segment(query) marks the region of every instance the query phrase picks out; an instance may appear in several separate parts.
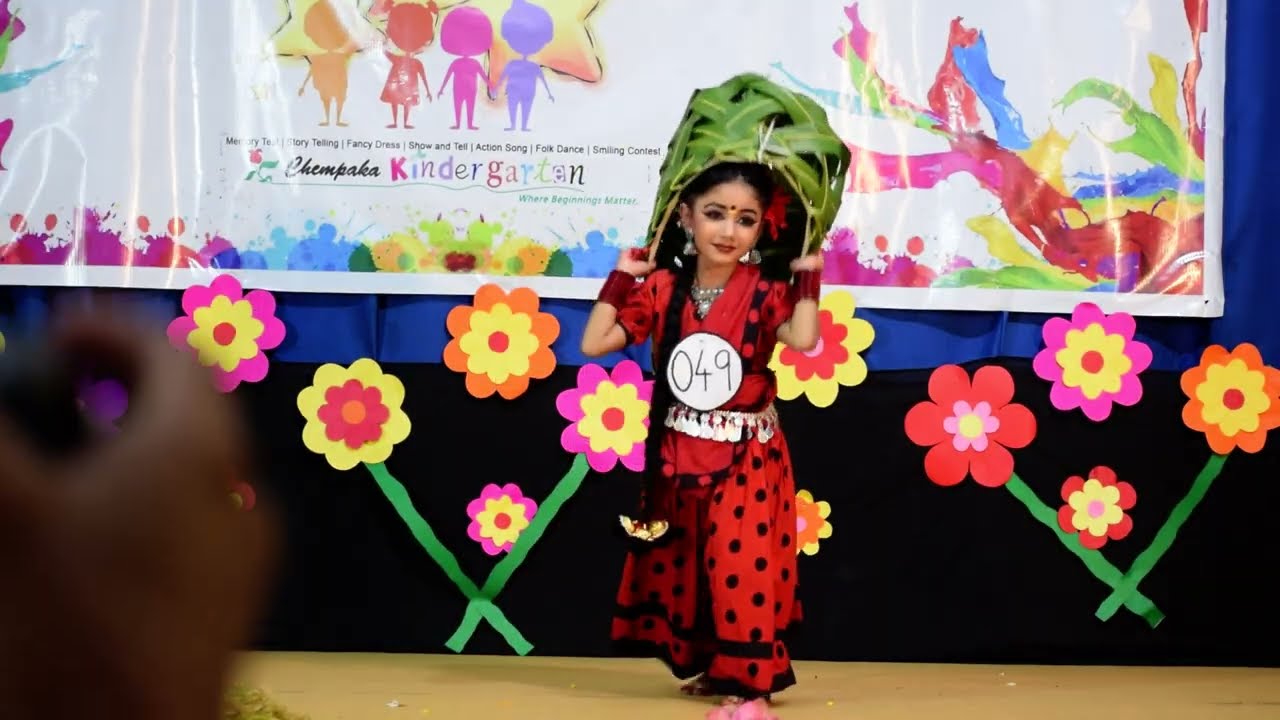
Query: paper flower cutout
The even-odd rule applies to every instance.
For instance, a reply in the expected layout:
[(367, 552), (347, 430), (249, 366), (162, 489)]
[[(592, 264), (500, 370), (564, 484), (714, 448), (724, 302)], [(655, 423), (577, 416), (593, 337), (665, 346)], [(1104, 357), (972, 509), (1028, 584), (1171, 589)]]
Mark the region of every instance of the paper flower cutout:
[(232, 485), (231, 496), (232, 501), (238, 509), (245, 511), (252, 510), (256, 504), (256, 494), (252, 487), (247, 483), (241, 482), (237, 482)]
[(797, 555), (801, 552), (813, 557), (819, 550), (819, 540), (829, 538), (832, 534), (832, 527), (827, 519), (831, 511), (829, 503), (825, 501), (816, 501), (809, 490), (800, 490), (796, 495), (797, 539)]
[(970, 474), (978, 484), (988, 487), (1001, 487), (1010, 480), (1014, 470), (1014, 459), (1008, 448), (1017, 449), (1026, 447), (1036, 435), (1036, 420), (1025, 406), (1011, 402), (1014, 394), (1014, 382), (1008, 371), (998, 366), (985, 366), (978, 369), (971, 383), (967, 372), (956, 364), (936, 368), (929, 380), (928, 393), (932, 401), (923, 401), (911, 408), (905, 419), (905, 431), (913, 443), (930, 448), (924, 459), (925, 472), (930, 480), (941, 486), (955, 486)]
[(1133, 317), (1126, 313), (1104, 314), (1094, 303), (1077, 304), (1070, 320), (1058, 317), (1050, 318), (1042, 328), (1042, 336), (1047, 346), (1034, 357), (1033, 368), (1038, 376), (1053, 383), (1049, 398), (1055, 408), (1066, 411), (1078, 408), (1091, 420), (1101, 421), (1110, 416), (1113, 403), (1131, 407), (1141, 400), (1143, 388), (1138, 375), (1149, 367), (1153, 357), (1149, 346), (1133, 339), (1136, 325)]
[(95, 381), (86, 380), (80, 383), (77, 392), (77, 400), (83, 413), (93, 425), (109, 430), (115, 430), (118, 422), (127, 411), (129, 400), (127, 390), (124, 385), (112, 378)]
[(536, 502), (524, 496), (517, 485), (509, 483), (502, 486), (487, 484), (480, 496), (468, 504), (467, 513), (471, 520), (468, 530), (469, 537), (481, 544), (485, 552), (492, 556), (508, 551), (530, 523), (537, 510)]
[(1128, 482), (1118, 481), (1114, 470), (1100, 465), (1091, 471), (1087, 480), (1077, 476), (1070, 477), (1061, 487), (1061, 496), (1066, 504), (1060, 507), (1058, 513), (1058, 524), (1064, 532), (1077, 534), (1081, 545), (1086, 548), (1095, 550), (1104, 546), (1108, 540), (1122, 540), (1132, 531), (1133, 520), (1127, 513), (1136, 503), (1136, 492)]
[(443, 356), (446, 366), (453, 371), (466, 374), (466, 389), (476, 398), (487, 398), (496, 392), (505, 399), (515, 399), (527, 390), (530, 379), (545, 379), (555, 369), (556, 359), (550, 348), (560, 332), (559, 322), (551, 314), (539, 312), (539, 296), (529, 288), (517, 288), (508, 295), (496, 284), (488, 284), (477, 290), (472, 306), (453, 307), (447, 318), (447, 327), (453, 339), (446, 346)]
[(1229, 352), (1222, 346), (1214, 345), (1205, 349), (1199, 365), (1188, 370), (1181, 376), (1181, 388), (1189, 399), (1182, 411), (1183, 422), (1190, 428), (1204, 433), (1211, 449), (1218, 454), (1226, 454), (1237, 448), (1249, 453), (1257, 453), (1264, 447), (1267, 432), (1280, 426), (1280, 371), (1265, 365), (1258, 348), (1245, 342)]
[(858, 353), (867, 349), (874, 340), (874, 330), (870, 323), (860, 318), (854, 318), (855, 300), (847, 291), (834, 291), (822, 296), (819, 305), (820, 336), (816, 346), (808, 352), (799, 352), (781, 343), (777, 344), (769, 364), (777, 377), (779, 398), (786, 400), (797, 399), (802, 393), (816, 407), (828, 407), (834, 403), (840, 386), (853, 387), (864, 381), (868, 371), (866, 363)]
[(645, 460), (644, 445), (648, 433), (650, 404), (653, 390), (653, 380), (646, 381), (639, 365), (632, 360), (623, 360), (610, 373), (597, 364), (584, 365), (579, 369), (576, 387), (562, 392), (557, 396), (556, 407), (561, 416), (572, 423), (561, 434), (562, 447), (571, 454), (585, 453), (592, 469), (601, 473), (611, 471), (620, 460), (625, 467), (633, 471), (643, 470)]
[(233, 275), (219, 275), (209, 286), (193, 285), (184, 292), (182, 299), (184, 315), (173, 320), (168, 326), (167, 335), (172, 345), (195, 356), (200, 364), (212, 368), (215, 387), (222, 392), (231, 392), (242, 382), (259, 382), (267, 375), (268, 363), (265, 351), (279, 347), (285, 336), (285, 325), (275, 316), (276, 304), (273, 296), (265, 290), (253, 290), (245, 294), (239, 281)]
[(347, 368), (334, 364), (326, 364), (317, 369), (313, 378), (313, 384), (300, 392), (297, 401), (298, 408), (307, 421), (303, 431), (303, 442), (310, 451), (323, 455), (335, 469), (348, 470), (360, 463), (381, 463), (389, 457), (394, 446), (408, 438), (411, 423), (401, 406), (406, 391), (398, 378), (384, 373), (376, 361), (369, 359), (359, 359)]

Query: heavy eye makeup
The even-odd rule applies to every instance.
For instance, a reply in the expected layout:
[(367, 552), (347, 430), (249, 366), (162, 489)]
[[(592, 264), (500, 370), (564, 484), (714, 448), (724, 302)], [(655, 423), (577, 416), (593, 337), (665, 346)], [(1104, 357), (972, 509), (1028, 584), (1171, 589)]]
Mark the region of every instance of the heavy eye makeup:
[(702, 212), (703, 217), (710, 221), (717, 222), (724, 219), (731, 211), (737, 215), (737, 223), (743, 227), (750, 228), (758, 224), (759, 220), (755, 209), (744, 209), (728, 208), (717, 203), (711, 203), (703, 207)]

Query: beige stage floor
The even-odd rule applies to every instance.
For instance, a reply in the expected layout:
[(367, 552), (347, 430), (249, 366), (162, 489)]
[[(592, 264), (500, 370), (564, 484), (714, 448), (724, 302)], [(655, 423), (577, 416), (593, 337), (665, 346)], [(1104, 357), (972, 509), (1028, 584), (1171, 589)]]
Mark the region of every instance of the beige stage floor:
[[(246, 656), (241, 677), (265, 690), (292, 710), (309, 714), (312, 720), (499, 720), (700, 720), (709, 706), (706, 700), (679, 697), (674, 683), (657, 662), (574, 658), (262, 653)], [(780, 697), (774, 710), (781, 720), (1125, 720), (1231, 720), (1280, 719), (1280, 670), (1247, 669), (983, 666), (797, 663), (798, 685)]]

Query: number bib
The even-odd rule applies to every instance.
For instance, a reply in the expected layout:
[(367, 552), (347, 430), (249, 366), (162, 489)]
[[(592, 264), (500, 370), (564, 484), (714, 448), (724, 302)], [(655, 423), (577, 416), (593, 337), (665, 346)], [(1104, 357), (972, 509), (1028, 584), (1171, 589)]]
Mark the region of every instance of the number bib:
[(742, 359), (734, 347), (720, 336), (705, 332), (696, 332), (681, 340), (672, 352), (666, 368), (669, 385), (677, 400), (692, 409), (705, 412), (718, 409), (735, 396), (743, 381)]

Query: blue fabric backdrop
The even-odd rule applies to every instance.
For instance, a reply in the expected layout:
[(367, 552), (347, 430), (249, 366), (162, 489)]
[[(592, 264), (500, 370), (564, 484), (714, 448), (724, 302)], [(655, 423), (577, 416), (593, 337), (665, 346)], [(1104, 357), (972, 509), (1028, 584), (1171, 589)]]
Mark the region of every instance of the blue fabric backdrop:
[[(1205, 344), (1254, 342), (1272, 362), (1280, 362), (1280, 328), (1267, 309), (1272, 270), (1280, 271), (1280, 236), (1273, 232), (1264, 213), (1267, 192), (1280, 187), (1280, 153), (1273, 159), (1268, 134), (1269, 119), (1280, 116), (1280, 84), (1271, 79), (1271, 71), (1280, 69), (1280, 44), (1271, 42), (1271, 28), (1280, 27), (1280, 4), (1269, 0), (1231, 0), (1228, 32), (1225, 159), (1224, 278), (1227, 311), (1221, 319), (1139, 318), (1139, 334), (1155, 351), (1153, 369), (1180, 370), (1195, 364)], [(383, 362), (438, 363), (449, 339), (444, 320), (450, 308), (468, 297), (278, 294), (281, 315), (290, 335), (273, 359), (286, 362), (348, 362), (361, 357), (373, 357)], [(1045, 316), (1028, 313), (890, 311), (860, 310), (858, 314), (873, 323), (878, 338), (865, 356), (872, 370), (917, 369), (1000, 356), (1031, 357), (1040, 349), (1039, 330)], [(20, 335), (43, 326), (54, 302), (88, 302), (85, 291), (47, 288), (6, 288), (13, 304), (10, 316), (0, 319), (0, 330)], [(547, 300), (544, 305), (562, 322), (561, 338), (553, 348), (561, 365), (577, 365), (584, 361), (575, 346), (590, 307), (590, 302)], [(168, 320), (178, 312), (177, 292), (131, 291), (124, 293)], [(647, 350), (633, 347), (626, 354), (648, 367)]]

